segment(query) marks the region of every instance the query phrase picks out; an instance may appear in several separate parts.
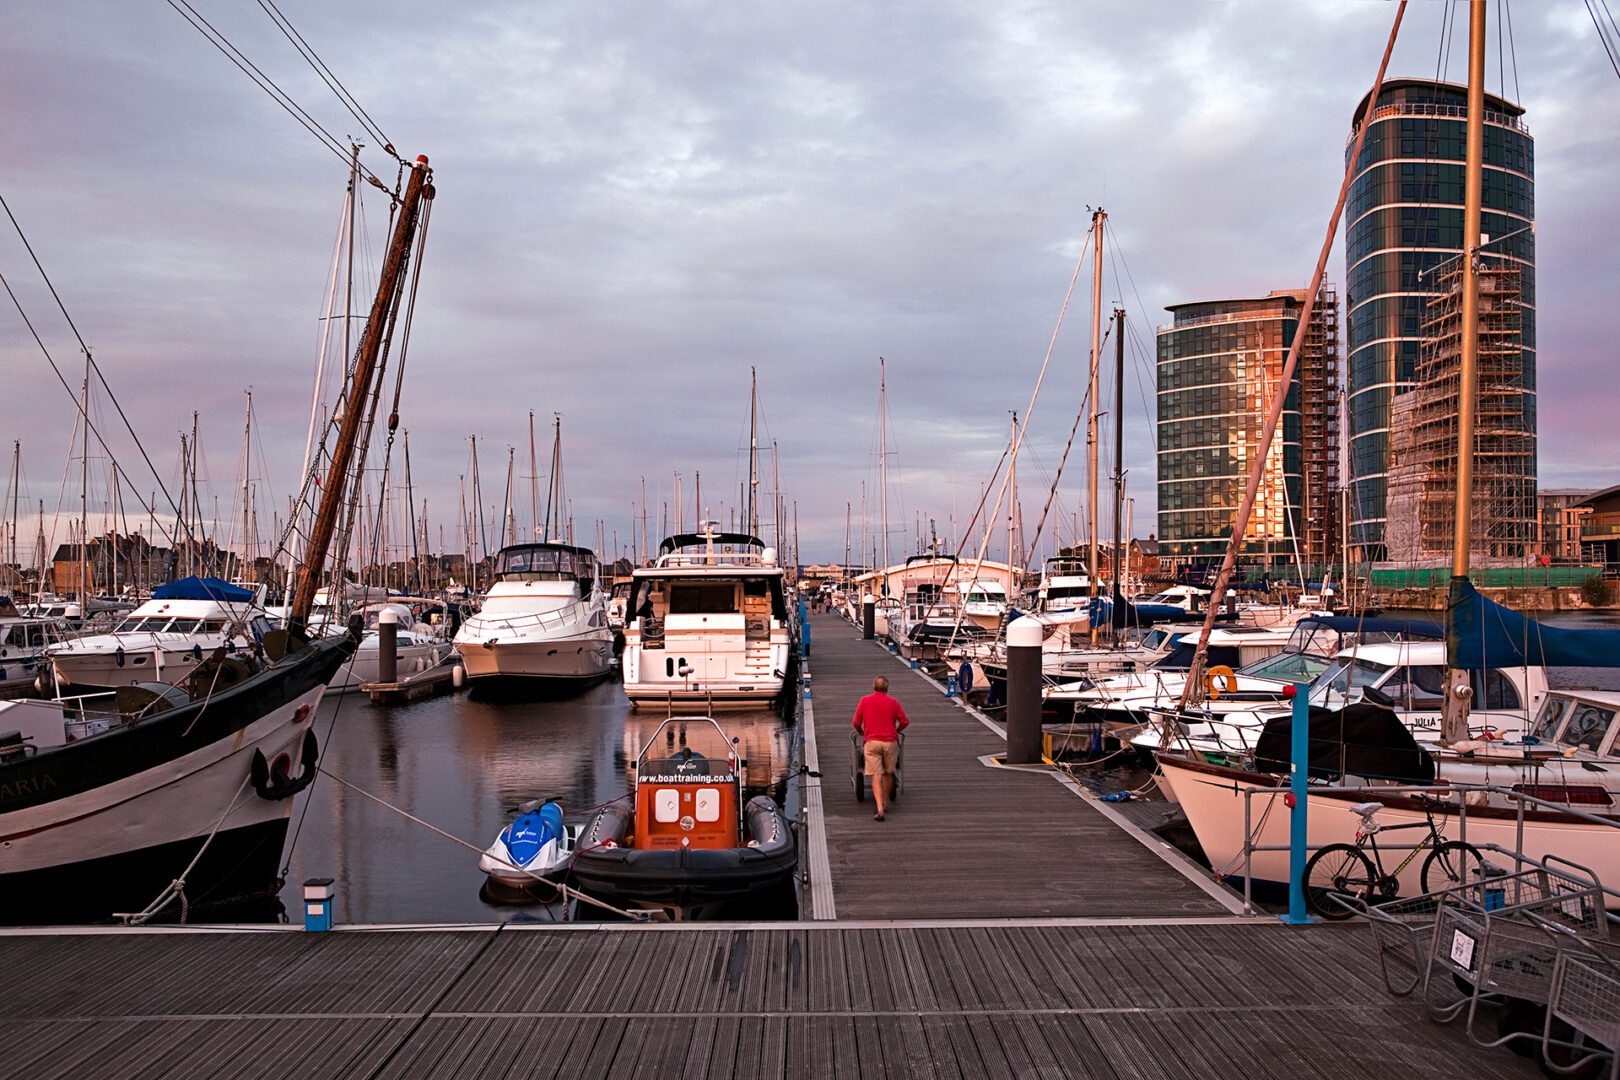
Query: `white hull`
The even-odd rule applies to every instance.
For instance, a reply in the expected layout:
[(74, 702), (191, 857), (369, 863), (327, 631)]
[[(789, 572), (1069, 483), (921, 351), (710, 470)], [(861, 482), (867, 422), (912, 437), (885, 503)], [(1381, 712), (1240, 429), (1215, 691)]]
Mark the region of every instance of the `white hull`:
[(577, 681), (603, 678), (610, 669), (612, 656), (612, 638), (607, 631), (593, 631), (587, 635), (549, 640), (498, 642), (492, 645), (460, 645), (462, 662), (470, 679), (527, 678), (542, 680)]
[[(1236, 771), (1191, 768), (1173, 755), (1160, 755), (1159, 767), (1217, 875), (1240, 877), (1244, 875), (1244, 789), (1273, 786), (1281, 781)], [(1447, 839), (1465, 839), (1473, 845), (1496, 844), (1537, 859), (1553, 855), (1590, 869), (1603, 884), (1620, 887), (1620, 829), (1569, 819), (1526, 821), (1521, 845), (1514, 816), (1487, 816), (1487, 810), (1469, 807), (1465, 838), (1455, 814), (1444, 814)], [(1350, 806), (1370, 797), (1313, 786), (1308, 802), (1307, 844), (1312, 851), (1332, 843), (1353, 843), (1360, 819)], [(1280, 792), (1250, 796), (1250, 823), (1256, 845), (1286, 848), (1290, 838), (1290, 813)], [(1252, 877), (1258, 882), (1285, 884), (1289, 877), (1289, 851), (1254, 851)], [(1376, 817), (1385, 826), (1424, 822), (1421, 809), (1387, 804)], [(1399, 876), (1401, 895), (1417, 895), (1421, 890), (1419, 876), (1424, 856), (1421, 852)], [(1389, 833), (1386, 838), (1390, 844), (1412, 843), (1422, 832), (1415, 829)], [(1404, 859), (1405, 852), (1387, 852), (1386, 870)], [(1620, 906), (1620, 901), (1610, 897), (1609, 906)]]

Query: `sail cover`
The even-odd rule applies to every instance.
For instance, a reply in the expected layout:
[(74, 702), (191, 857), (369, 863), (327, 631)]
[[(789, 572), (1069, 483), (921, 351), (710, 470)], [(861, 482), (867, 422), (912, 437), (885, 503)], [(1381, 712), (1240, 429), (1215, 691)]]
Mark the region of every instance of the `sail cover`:
[(1620, 667), (1620, 630), (1562, 628), (1543, 625), (1483, 596), (1465, 576), (1451, 579), (1448, 618), (1448, 654), (1456, 665), (1469, 669), (1523, 667), (1527, 666)]
[[(1432, 784), (1436, 775), (1434, 759), (1417, 745), (1409, 731), (1390, 708), (1364, 700), (1339, 709), (1312, 707), (1309, 711), (1308, 753), (1310, 777), (1335, 781), (1347, 774), (1414, 784)], [(1255, 766), (1262, 771), (1287, 773), (1291, 764), (1292, 715), (1281, 715), (1268, 720), (1255, 747)]]
[(223, 603), (250, 603), (254, 598), (253, 592), (217, 578), (192, 576), (166, 583), (155, 588), (152, 595), (153, 599), (170, 600), (211, 600)]

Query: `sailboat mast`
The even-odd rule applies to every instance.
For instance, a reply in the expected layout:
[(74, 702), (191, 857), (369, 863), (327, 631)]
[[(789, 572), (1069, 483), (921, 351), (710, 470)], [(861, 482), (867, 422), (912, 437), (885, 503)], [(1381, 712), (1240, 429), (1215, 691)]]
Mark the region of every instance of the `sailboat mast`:
[(1123, 600), (1122, 577), (1128, 564), (1128, 554), (1123, 547), (1122, 522), (1124, 505), (1123, 435), (1124, 329), (1125, 312), (1123, 308), (1114, 308), (1116, 347), (1114, 413), (1114, 517), (1113, 553), (1111, 580), (1112, 614), (1116, 629), (1124, 625), (1121, 616)]
[(240, 580), (248, 580), (249, 552), (250, 502), (250, 463), (252, 408), (252, 392), (250, 388), (246, 393), (246, 401), (242, 458), (243, 464), (242, 489), (242, 524), (243, 528), (241, 554), (239, 561), (239, 572), (242, 576)]
[[(1021, 565), (1017, 550), (1016, 521), (1017, 505), (1016, 452), (1010, 456), (1008, 481), (1010, 492), (1008, 503), (1007, 530), (1007, 558), (1009, 565)], [(1011, 445), (1015, 450), (1018, 445), (1018, 421), (1016, 409), (1011, 413)]]
[[(1478, 253), (1481, 237), (1483, 167), (1486, 13), (1485, 0), (1470, 0), (1468, 116), (1466, 130), (1465, 204), (1463, 230), (1460, 367), (1458, 389), (1458, 434), (1451, 588), (1453, 598), (1470, 572), (1470, 561), (1476, 416), (1476, 395), (1479, 325)], [(1441, 744), (1447, 746), (1468, 738), (1468, 718), (1472, 693), (1462, 657), (1458, 657), (1448, 641), (1446, 692), (1442, 711)]]
[(20, 440), (14, 440), (14, 450), (12, 488), (12, 505), (10, 535), (10, 562), (17, 567), (19, 586), (21, 583), (21, 565), (18, 554), (19, 505), (20, 495)]
[(528, 418), (529, 450), (531, 490), (531, 538), (540, 535), (539, 504), (539, 494), (534, 419), (534, 411), (529, 409)]
[(89, 612), (87, 587), (88, 583), (88, 545), (87, 526), (88, 516), (87, 501), (88, 479), (88, 434), (89, 430), (88, 403), (91, 355), (86, 350), (86, 360), (81, 402), (82, 441), (81, 446), (81, 502), (78, 597), (82, 617), (88, 618)]
[(749, 488), (747, 496), (747, 529), (750, 536), (759, 536), (759, 528), (757, 495), (759, 482), (758, 467), (757, 413), (757, 373), (755, 368), (751, 366), (749, 465)]
[(548, 504), (546, 518), (546, 541), (551, 542), (551, 528), (554, 518), (560, 535), (563, 521), (562, 490), (562, 475), (560, 459), (560, 414), (554, 414), (554, 437), (548, 495)]
[[(1099, 207), (1093, 214), (1093, 245), (1094, 251), (1092, 313), (1093, 336), (1089, 372), (1087, 439), (1089, 543), (1088, 577), (1090, 598), (1094, 600), (1098, 594), (1099, 543), (1098, 528), (1098, 484), (1100, 357), (1102, 326), (1102, 251), (1107, 213)], [(1093, 626), (1092, 637), (1095, 642), (1096, 630)]]
[(886, 424), (887, 418), (886, 395), (886, 367), (884, 358), (880, 356), (880, 387), (879, 402), (880, 424), (880, 463), (882, 551), (885, 593), (887, 590), (886, 576), (888, 568), (892, 563), (889, 542), (889, 519), (887, 473), (887, 441)]
[(326, 486), (315, 518), (288, 619), (289, 627), (301, 633), (310, 613), (346, 493), (347, 479), (363, 414), (362, 402), (369, 396), (389, 314), (396, 301), (424, 198), (432, 199), (427, 157), (419, 156), (411, 166), (394, 233), (379, 276), (378, 291), (369, 316), (356, 360), (340, 430), (332, 451)]

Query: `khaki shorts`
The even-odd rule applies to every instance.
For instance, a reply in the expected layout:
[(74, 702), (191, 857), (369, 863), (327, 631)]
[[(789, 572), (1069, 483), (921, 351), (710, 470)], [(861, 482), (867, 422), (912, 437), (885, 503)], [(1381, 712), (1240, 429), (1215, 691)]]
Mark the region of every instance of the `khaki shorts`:
[(896, 773), (898, 743), (893, 741), (866, 740), (863, 745), (866, 775), (873, 776), (884, 774), (892, 774)]

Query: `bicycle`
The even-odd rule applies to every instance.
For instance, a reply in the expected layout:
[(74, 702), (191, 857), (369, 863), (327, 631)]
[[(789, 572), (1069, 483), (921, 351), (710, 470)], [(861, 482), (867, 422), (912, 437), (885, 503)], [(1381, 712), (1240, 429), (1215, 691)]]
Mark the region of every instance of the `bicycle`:
[[(1383, 805), (1377, 802), (1358, 803), (1349, 809), (1361, 816), (1354, 844), (1328, 844), (1314, 853), (1304, 866), (1303, 879), (1306, 907), (1313, 915), (1326, 920), (1346, 920), (1353, 910), (1329, 898), (1330, 893), (1346, 894), (1368, 905), (1392, 900), (1398, 895), (1400, 874), (1425, 850), (1429, 852), (1420, 870), (1421, 890), (1426, 894), (1479, 881), (1484, 861), (1479, 849), (1462, 841), (1447, 840), (1436, 824), (1434, 810), (1439, 800), (1420, 795), (1415, 797), (1424, 807), (1425, 821), (1384, 826), (1374, 818)], [(1378, 833), (1426, 827), (1428, 834), (1392, 871), (1386, 872), (1377, 839)]]

